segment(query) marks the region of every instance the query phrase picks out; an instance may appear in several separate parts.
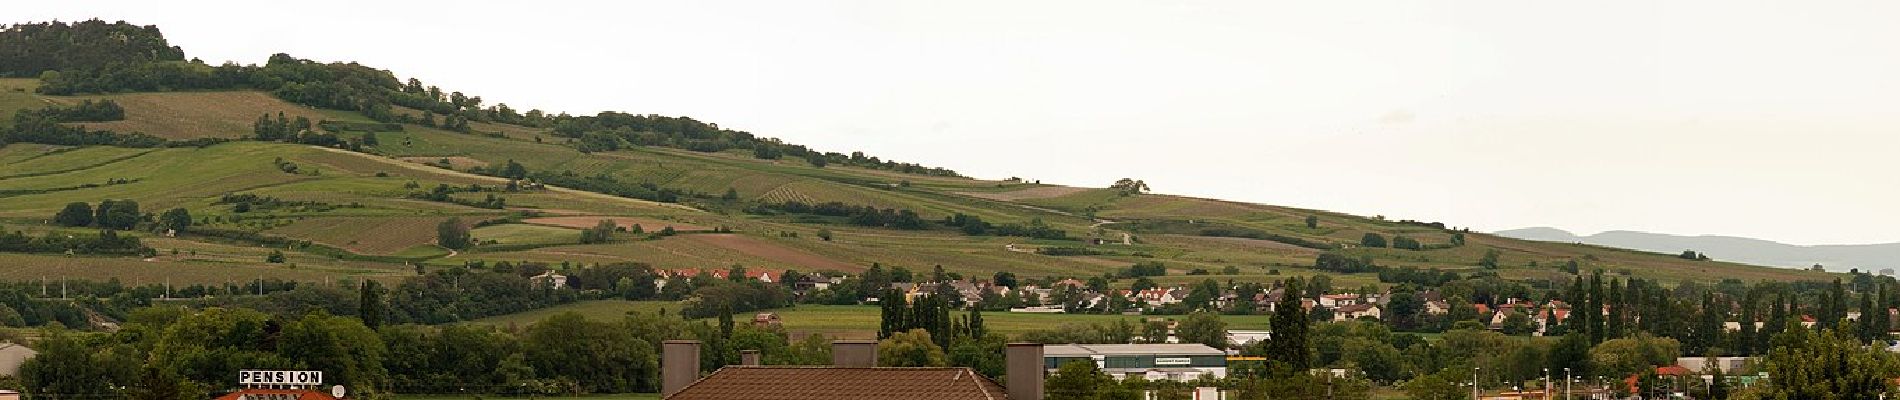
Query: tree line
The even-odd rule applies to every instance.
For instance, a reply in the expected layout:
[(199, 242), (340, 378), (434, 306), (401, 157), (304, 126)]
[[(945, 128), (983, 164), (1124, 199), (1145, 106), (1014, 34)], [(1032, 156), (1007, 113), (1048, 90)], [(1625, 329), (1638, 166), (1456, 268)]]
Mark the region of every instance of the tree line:
[[(53, 95), (95, 93), (247, 89), (263, 90), (290, 102), (330, 109), (358, 112), (377, 122), (415, 123), (470, 134), (470, 121), (553, 128), (556, 135), (576, 140), (582, 151), (611, 151), (626, 146), (658, 146), (702, 152), (749, 150), (760, 159), (804, 158), (816, 166), (837, 164), (933, 176), (960, 176), (948, 169), (878, 159), (861, 153), (820, 152), (685, 117), (604, 112), (591, 116), (550, 115), (540, 110), (520, 111), (501, 103), (484, 106), (484, 98), (424, 85), (419, 79), (399, 80), (390, 72), (354, 63), (320, 63), (280, 53), (270, 56), (263, 66), (229, 63), (213, 66), (198, 60), (184, 61), (183, 51), (167, 45), (159, 29), (93, 20), (71, 25), (57, 22), (16, 25), (0, 33), (0, 56), (12, 56), (0, 62), (0, 75), (40, 77), (39, 93)], [(420, 112), (416, 114), (395, 108), (399, 106)]]
[(0, 146), (9, 143), (36, 143), (73, 146), (100, 145), (139, 148), (170, 147), (200, 147), (221, 142), (225, 139), (207, 138), (179, 141), (174, 141), (138, 132), (130, 133), (120, 133), (103, 130), (88, 130), (85, 126), (66, 124), (70, 122), (107, 121), (123, 119), (123, 110), (110, 100), (94, 103), (89, 101), (73, 106), (50, 105), (40, 109), (23, 109), (15, 112), (11, 125), (0, 129)]
[(882, 208), (865, 205), (851, 205), (836, 201), (813, 204), (808, 204), (798, 201), (786, 201), (778, 203), (761, 202), (747, 208), (746, 212), (757, 215), (772, 215), (781, 213), (831, 217), (838, 217), (853, 225), (872, 227), (887, 227), (906, 230), (922, 230), (928, 227), (927, 223), (915, 210)]
[(377, 398), (395, 393), (462, 393), (525, 396), (652, 392), (659, 388), (658, 347), (663, 340), (689, 338), (716, 343), (704, 357), (708, 366), (735, 363), (739, 349), (770, 350), (772, 362), (813, 362), (811, 354), (794, 359), (782, 331), (689, 322), (670, 315), (636, 314), (601, 322), (570, 313), (556, 315), (521, 328), (498, 328), (473, 324), (369, 326), (362, 319), (314, 311), (300, 315), (276, 316), (244, 308), (190, 308), (163, 306), (136, 310), (119, 331), (91, 335), (51, 328), (36, 346), (40, 354), (21, 367), (20, 383), (33, 399), (133, 398), (138, 399), (206, 398), (235, 389), (231, 382), (237, 371), (249, 369), (304, 369), (324, 371), (327, 384), (346, 385), (356, 397)]

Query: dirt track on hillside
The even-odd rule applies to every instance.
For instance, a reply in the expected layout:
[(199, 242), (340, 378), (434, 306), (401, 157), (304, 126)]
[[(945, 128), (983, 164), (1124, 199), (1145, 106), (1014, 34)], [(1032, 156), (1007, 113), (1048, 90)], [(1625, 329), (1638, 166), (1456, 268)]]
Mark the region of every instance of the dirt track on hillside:
[[(685, 205), (650, 201), (555, 186), (549, 185), (549, 191), (571, 194), (576, 196), (601, 200), (629, 203), (645, 206), (670, 208), (693, 211), (703, 211)], [(388, 164), (408, 169), (440, 174), (450, 175), (501, 183), (505, 183), (508, 179), (474, 174), (465, 172), (439, 168), (423, 164), (397, 161), (389, 161)], [(387, 160), (376, 156), (339, 149), (312, 146), (322, 150), (368, 158)]]

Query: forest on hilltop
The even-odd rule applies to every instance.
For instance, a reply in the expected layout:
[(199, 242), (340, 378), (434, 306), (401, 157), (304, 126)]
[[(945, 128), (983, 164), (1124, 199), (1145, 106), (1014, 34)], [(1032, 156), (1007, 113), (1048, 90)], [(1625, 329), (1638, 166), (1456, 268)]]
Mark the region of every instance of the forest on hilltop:
[[(320, 108), (358, 112), (377, 122), (416, 123), (470, 134), (469, 121), (554, 129), (555, 134), (575, 140), (582, 151), (609, 151), (631, 146), (655, 146), (703, 152), (747, 150), (760, 159), (796, 158), (817, 166), (837, 164), (932, 176), (960, 176), (952, 170), (880, 159), (860, 153), (823, 152), (689, 118), (605, 111), (593, 116), (572, 116), (566, 113), (551, 114), (537, 109), (523, 112), (503, 103), (486, 104), (483, 98), (425, 84), (414, 77), (402, 82), (391, 72), (351, 62), (321, 63), (280, 53), (271, 55), (264, 66), (225, 63), (214, 66), (197, 59), (185, 61), (182, 49), (169, 45), (156, 27), (104, 22), (96, 19), (73, 24), (58, 22), (16, 24), (0, 32), (0, 76), (40, 77), (39, 94), (59, 95), (192, 90), (256, 89), (291, 102)], [(62, 142), (57, 144), (105, 144), (81, 139), (51, 140), (48, 136), (81, 137), (88, 132), (50, 132), (41, 124), (38, 131), (0, 132), (0, 142)]]

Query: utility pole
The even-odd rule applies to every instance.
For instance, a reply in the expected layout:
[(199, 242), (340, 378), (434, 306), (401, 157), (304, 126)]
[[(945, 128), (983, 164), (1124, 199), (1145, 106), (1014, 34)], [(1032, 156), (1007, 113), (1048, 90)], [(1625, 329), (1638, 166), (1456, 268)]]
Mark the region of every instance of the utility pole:
[(1550, 368), (1543, 368), (1545, 386), (1543, 396), (1544, 399), (1549, 399), (1551, 393)]
[(1565, 394), (1565, 400), (1571, 400), (1571, 384), (1573, 379), (1570, 366), (1564, 368), (1566, 378), (1566, 382), (1564, 394)]
[(1473, 367), (1472, 390), (1472, 400), (1478, 400), (1479, 396), (1478, 375), (1480, 367)]
[(1327, 386), (1326, 399), (1331, 400), (1332, 398), (1332, 382), (1333, 374), (1330, 370), (1327, 373)]

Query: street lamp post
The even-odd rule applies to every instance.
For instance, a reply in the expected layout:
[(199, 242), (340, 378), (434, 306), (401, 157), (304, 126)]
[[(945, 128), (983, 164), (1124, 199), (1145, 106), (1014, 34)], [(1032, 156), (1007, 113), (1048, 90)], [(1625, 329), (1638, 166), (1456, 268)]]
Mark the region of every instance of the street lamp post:
[(1571, 383), (1573, 379), (1571, 373), (1571, 369), (1569, 366), (1564, 368), (1566, 378), (1566, 382), (1564, 394), (1565, 394), (1565, 400), (1570, 400), (1571, 396)]
[(1543, 381), (1544, 385), (1543, 398), (1548, 400), (1550, 397), (1551, 386), (1552, 386), (1550, 379), (1550, 368), (1542, 368), (1544, 377)]
[(1472, 399), (1477, 400), (1479, 396), (1479, 391), (1477, 382), (1479, 367), (1473, 367), (1472, 377), (1470, 385), (1472, 392)]

